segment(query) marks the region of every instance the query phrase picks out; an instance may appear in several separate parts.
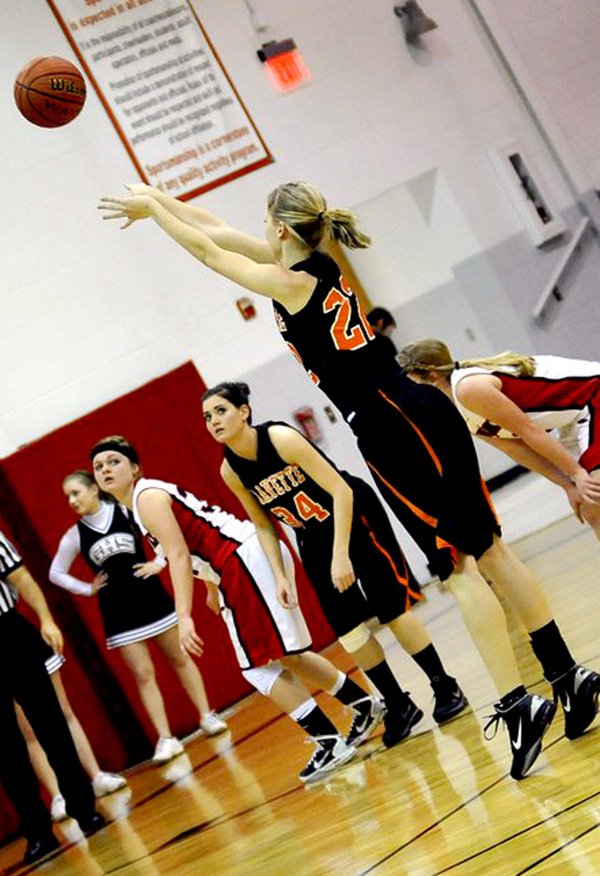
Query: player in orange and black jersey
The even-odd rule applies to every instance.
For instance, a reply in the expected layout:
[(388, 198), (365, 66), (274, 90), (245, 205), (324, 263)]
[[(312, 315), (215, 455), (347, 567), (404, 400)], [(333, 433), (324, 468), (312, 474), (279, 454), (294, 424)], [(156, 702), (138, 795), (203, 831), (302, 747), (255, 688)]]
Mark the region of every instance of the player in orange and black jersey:
[(486, 492), (482, 487), (475, 451), (453, 406), (433, 393), (414, 389), (414, 385), (403, 373), (391, 352), (374, 333), (355, 295), (347, 285), (335, 260), (316, 250), (306, 259), (290, 266), (292, 271), (305, 273), (317, 280), (312, 295), (301, 310), (291, 313), (276, 299), (273, 304), (278, 328), (290, 349), (315, 382), (337, 406), (357, 437), (359, 448), (388, 504), (427, 555), (432, 571), (444, 579), (449, 577), (456, 565), (458, 552), (479, 558), (491, 547), (500, 527)]
[[(380, 646), (364, 623), (373, 618), (388, 626), (397, 639), (428, 676), (435, 695), (434, 719), (441, 724), (465, 709), (467, 702), (455, 679), (446, 673), (426, 630), (409, 609), (420, 599), (420, 588), (395, 537), (386, 513), (372, 488), (359, 478), (338, 470), (328, 458), (297, 431), (284, 423), (265, 422), (255, 427), (250, 424), (249, 389), (245, 383), (223, 383), (206, 391), (203, 397), (204, 417), (210, 434), (226, 448), (221, 472), (224, 480), (244, 506), (255, 525), (259, 536), (267, 529), (274, 535), (272, 517), (294, 528), (302, 562), (326, 616), (338, 639), (383, 695), (387, 709), (384, 744), (397, 744), (424, 715), (397, 683)], [(273, 570), (285, 593), (286, 573), (278, 557), (269, 555)]]
[(467, 627), (500, 695), (492, 722), (504, 721), (509, 731), (513, 757), (510, 775), (521, 779), (534, 763), (556, 707), (539, 695), (529, 695), (523, 685), (507, 629), (505, 613), (486, 579), (504, 593), (531, 636), (531, 643), (549, 683), (570, 686), (570, 703), (579, 702), (578, 733), (583, 733), (596, 714), (596, 695), (579, 699), (575, 663), (554, 621), (541, 586), (500, 537), (500, 528), (482, 482), (469, 431), (451, 401), (433, 387), (414, 384), (402, 374), (390, 353), (387, 357), (335, 263), (318, 250), (331, 239), (351, 248), (365, 248), (371, 240), (359, 230), (354, 215), (348, 210), (329, 208), (321, 192), (306, 182), (294, 182), (278, 186), (267, 198), (264, 241), (251, 237), (204, 210), (181, 202), (150, 186), (133, 184), (127, 197), (104, 197), (99, 204), (107, 219), (124, 219), (124, 229), (139, 219), (152, 218), (166, 234), (214, 272), (276, 303), (278, 325), (311, 375), (341, 411), (357, 437), (358, 446), (388, 504), (426, 554), (432, 569), (445, 580), (457, 599)]

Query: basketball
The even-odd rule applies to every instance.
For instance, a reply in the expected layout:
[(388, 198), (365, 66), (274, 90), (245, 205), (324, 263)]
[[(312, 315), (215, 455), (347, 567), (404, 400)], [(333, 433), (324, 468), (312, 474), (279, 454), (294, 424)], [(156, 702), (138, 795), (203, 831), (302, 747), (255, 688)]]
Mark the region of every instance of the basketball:
[(86, 92), (85, 82), (79, 69), (70, 62), (59, 57), (51, 56), (36, 58), (29, 62), (17, 75), (14, 86), (14, 98), (20, 113), (30, 122), (38, 126), (50, 128), (63, 126), (73, 120), (80, 112), (85, 102)]

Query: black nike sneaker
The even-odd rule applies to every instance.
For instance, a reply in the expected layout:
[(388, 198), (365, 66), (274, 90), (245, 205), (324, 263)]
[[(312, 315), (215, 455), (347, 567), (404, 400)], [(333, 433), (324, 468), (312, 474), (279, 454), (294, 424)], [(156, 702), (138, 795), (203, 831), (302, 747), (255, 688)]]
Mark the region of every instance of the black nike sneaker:
[(576, 664), (564, 675), (552, 683), (555, 701), (560, 700), (564, 714), (565, 736), (569, 739), (575, 739), (582, 735), (595, 718), (598, 710), (598, 700), (600, 692), (600, 674)]
[(332, 735), (331, 736), (309, 737), (305, 742), (316, 744), (316, 748), (309, 762), (299, 775), (299, 779), (304, 783), (309, 783), (322, 778), (354, 757), (356, 751), (353, 746), (348, 746), (342, 736)]
[(432, 678), (431, 683), (434, 692), (435, 702), (433, 713), (434, 720), (440, 725), (449, 721), (466, 709), (469, 705), (468, 700), (455, 679), (451, 677), (440, 679)]
[(382, 738), (385, 747), (390, 748), (402, 741), (409, 735), (412, 729), (424, 716), (423, 712), (406, 693), (398, 702), (388, 702), (386, 714), (384, 720), (385, 729)]
[(346, 738), (346, 744), (350, 746), (357, 746), (369, 738), (386, 714), (386, 706), (382, 701), (374, 697), (366, 696), (365, 697), (352, 703), (351, 706), (354, 712), (354, 716), (350, 730)]
[[(518, 780), (525, 776), (541, 752), (543, 736), (552, 722), (557, 707), (555, 703), (536, 694), (527, 694), (505, 711), (499, 704), (495, 704), (495, 713), (484, 727), (484, 734), (487, 739), (493, 738), (497, 730), (499, 721), (503, 720), (509, 733), (513, 759), (510, 772), (511, 777)], [(486, 731), (493, 726), (493, 733), (489, 736)]]

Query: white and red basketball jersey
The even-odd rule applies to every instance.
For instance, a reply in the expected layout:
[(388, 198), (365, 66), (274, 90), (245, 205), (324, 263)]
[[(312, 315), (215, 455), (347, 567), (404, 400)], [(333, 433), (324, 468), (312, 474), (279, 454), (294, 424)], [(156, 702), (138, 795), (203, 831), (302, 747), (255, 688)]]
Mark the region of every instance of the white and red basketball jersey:
[[(265, 665), (288, 654), (300, 653), (311, 647), (310, 635), (300, 608), (288, 609), (280, 606), (277, 595), (277, 584), (268, 560), (261, 547), (253, 523), (241, 520), (175, 485), (164, 481), (142, 478), (135, 486), (133, 497), (133, 511), (136, 522), (147, 537), (156, 544), (155, 539), (142, 524), (138, 510), (138, 498), (144, 490), (157, 489), (168, 493), (172, 499), (172, 508), (187, 544), (196, 576), (218, 583), (221, 616), (227, 627), (240, 667), (246, 669)], [(289, 550), (282, 543), (281, 548), (288, 579), (293, 582), (294, 573), (293, 563)]]
[(253, 524), (249, 521), (243, 521), (220, 508), (200, 499), (177, 485), (157, 479), (141, 478), (135, 485), (133, 497), (133, 507), (134, 519), (141, 530), (155, 544), (156, 540), (143, 525), (138, 510), (138, 500), (142, 492), (149, 489), (158, 489), (169, 494), (172, 499), (172, 508), (192, 557), (195, 575), (210, 580), (215, 578), (205, 566), (210, 566), (219, 578), (225, 561), (255, 532)]
[(482, 374), (492, 374), (502, 381), (502, 392), (542, 428), (548, 431), (585, 423), (589, 418), (589, 406), (596, 394), (600, 372), (600, 363), (547, 355), (533, 356), (535, 364), (535, 375), (519, 376), (513, 366), (497, 367), (493, 369), (476, 366), (458, 369), (451, 373), (451, 383), (454, 399), (472, 433), (490, 437), (514, 438), (513, 433), (463, 406), (457, 398), (457, 388), (460, 381), (471, 375)]

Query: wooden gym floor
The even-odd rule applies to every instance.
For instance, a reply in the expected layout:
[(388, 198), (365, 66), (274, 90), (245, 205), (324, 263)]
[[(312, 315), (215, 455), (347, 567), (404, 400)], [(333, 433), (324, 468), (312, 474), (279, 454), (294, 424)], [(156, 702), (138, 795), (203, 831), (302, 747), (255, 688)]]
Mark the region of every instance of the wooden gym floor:
[[(400, 677), (427, 715), (410, 738), (392, 750), (383, 749), (378, 735), (360, 749), (358, 757), (327, 781), (303, 788), (296, 777), (312, 752), (298, 729), (267, 700), (255, 694), (240, 704), (229, 717), (231, 732), (211, 741), (198, 736), (187, 744), (186, 754), (161, 769), (146, 764), (129, 772), (130, 789), (103, 799), (98, 805), (110, 820), (109, 826), (85, 842), (72, 820), (56, 828), (64, 849), (39, 867), (42, 873), (70, 876), (192, 874), (251, 876), (355, 876), (359, 874), (429, 876), (444, 874), (510, 876), (527, 873), (568, 875), (600, 873), (600, 750), (600, 718), (580, 741), (566, 741), (560, 709), (547, 735), (545, 749), (530, 775), (519, 784), (509, 777), (509, 745), (503, 727), (489, 743), (482, 738), (482, 723), (494, 700), (493, 686), (467, 637), (454, 601), (432, 585), (427, 590), (428, 602), (418, 608), (450, 670), (459, 677), (473, 708), (442, 729), (432, 724), (430, 690), (421, 672), (385, 636), (384, 641)], [(559, 623), (578, 661), (600, 671), (599, 607), (600, 547), (589, 532), (572, 521), (563, 521), (519, 542), (515, 547), (541, 577)], [(522, 632), (510, 623), (525, 681), (532, 690), (550, 693)], [(0, 849), (0, 866), (6, 874), (31, 872), (18, 864), (25, 848), (23, 839)], [(329, 714), (346, 728), (350, 720), (328, 696), (318, 696)], [(326, 652), (341, 668), (351, 668), (348, 660), (337, 644)]]

